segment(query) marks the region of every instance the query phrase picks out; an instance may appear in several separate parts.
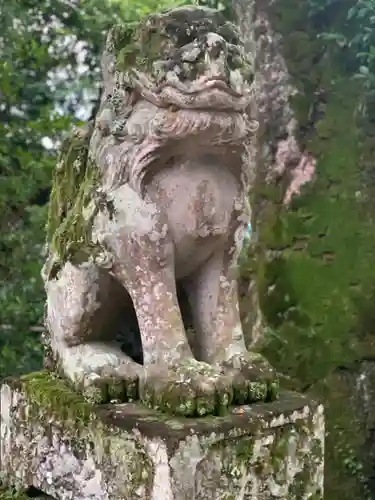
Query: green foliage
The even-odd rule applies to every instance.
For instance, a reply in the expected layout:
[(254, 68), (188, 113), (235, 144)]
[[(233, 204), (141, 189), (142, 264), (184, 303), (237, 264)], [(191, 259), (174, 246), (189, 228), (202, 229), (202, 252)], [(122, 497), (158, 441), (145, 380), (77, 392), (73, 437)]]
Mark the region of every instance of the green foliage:
[(373, 217), (369, 194), (364, 183), (360, 166), (364, 160), (364, 133), (355, 115), (362, 91), (355, 80), (350, 79), (351, 69), (343, 59), (340, 48), (333, 47), (319, 36), (320, 29), (335, 31), (346, 17), (347, 5), (343, 1), (341, 10), (336, 8), (330, 19), (325, 18), (325, 26), (307, 14), (307, 8), (296, 11), (294, 0), (282, 0), (275, 9), (274, 26), (286, 35), (283, 49), (294, 83), (300, 92), (295, 96), (293, 104), (300, 126), (300, 144), (318, 159), (316, 182), (306, 187), (303, 196), (294, 201), (290, 210), (286, 211), (275, 200), (279, 195), (271, 185), (263, 195), (270, 200), (265, 224), (258, 230), (259, 246), (267, 250), (260, 253), (256, 264), (262, 307), (273, 333), (267, 352), (278, 365), (305, 384), (310, 384), (323, 378), (337, 366), (349, 364), (369, 348), (368, 342), (364, 342), (365, 331), (369, 327), (368, 319), (364, 328), (366, 303), (372, 301), (375, 278), (371, 256), (375, 241), (375, 235), (371, 229)]
[(183, 0), (125, 0), (111, 0), (115, 3), (118, 4), (121, 11), (121, 20), (129, 22), (134, 21), (136, 22), (140, 20), (144, 17), (150, 14), (171, 8), (186, 4), (187, 2)]
[[(97, 100), (99, 56), (105, 31), (120, 18), (120, 8), (115, 5), (110, 6), (98, 1), (91, 1), (77, 7), (72, 3), (58, 1), (40, 2), (29, 0), (4, 0), (1, 7), (0, 60), (0, 227), (1, 235), (0, 254), (0, 376), (37, 368), (41, 364), (40, 331), (32, 327), (42, 324), (44, 295), (40, 275), (45, 237), (46, 205), (50, 188), (52, 173), (56, 160), (56, 143), (76, 119), (70, 115), (83, 105), (91, 109), (91, 96)], [(44, 145), (47, 138), (53, 149), (47, 149)]]
[[(364, 115), (367, 111), (367, 101), (375, 96), (375, 0), (356, 0), (350, 2), (344, 1), (345, 17), (341, 23), (334, 26), (331, 25), (331, 29), (326, 31), (323, 30), (317, 35), (324, 40), (335, 44), (341, 48), (344, 56), (349, 54), (353, 56), (356, 61), (352, 68), (353, 74), (353, 78), (360, 81), (363, 85), (364, 93), (361, 100), (360, 109)], [(308, 0), (309, 8), (309, 14), (311, 17), (324, 16), (329, 19), (337, 11), (338, 5), (337, 0)]]
[[(287, 212), (279, 202), (278, 186), (270, 187), (262, 195), (269, 201), (263, 227), (257, 228), (260, 259), (255, 263), (262, 307), (270, 328), (264, 354), (283, 372), (298, 380), (301, 388), (311, 388), (315, 395), (325, 402), (327, 419), (326, 476), (325, 498), (348, 500), (368, 498), (368, 487), (364, 471), (366, 461), (363, 451), (362, 430), (342, 408), (348, 401), (333, 375), (340, 369), (350, 369), (357, 360), (374, 356), (374, 314), (373, 310), (375, 275), (373, 264), (374, 232), (373, 186), (368, 183), (368, 173), (374, 171), (374, 108), (369, 107), (369, 95), (361, 80), (355, 77), (359, 67), (358, 53), (355, 45), (343, 45), (334, 37), (330, 38), (327, 34), (345, 33), (351, 40), (359, 31), (360, 19), (347, 20), (352, 1), (319, 2), (319, 9), (312, 11), (307, 1), (298, 11), (294, 0), (281, 0), (274, 6), (273, 27), (283, 35), (283, 52), (294, 84), (299, 91), (292, 103), (299, 125), (299, 139), (301, 147), (317, 159), (317, 177), (315, 182), (305, 187), (302, 196), (294, 200)], [(366, 97), (366, 113), (361, 113), (364, 93)]]

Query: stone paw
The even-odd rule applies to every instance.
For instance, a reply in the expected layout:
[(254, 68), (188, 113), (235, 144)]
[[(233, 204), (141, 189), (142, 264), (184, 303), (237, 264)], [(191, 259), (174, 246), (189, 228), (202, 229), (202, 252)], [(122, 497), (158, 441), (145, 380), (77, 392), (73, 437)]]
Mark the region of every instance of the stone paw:
[(249, 351), (239, 356), (236, 356), (221, 364), (224, 371), (232, 380), (233, 394), (233, 403), (238, 405), (262, 401), (272, 401), (278, 398), (279, 390), (279, 382), (277, 374), (273, 367), (269, 363), (261, 354)]
[(138, 399), (139, 391), (139, 378), (143, 368), (131, 358), (125, 355), (116, 343), (94, 342), (68, 347), (61, 347), (53, 354), (58, 372), (62, 377), (66, 379), (73, 388), (82, 394), (87, 401), (96, 404), (108, 403), (112, 401), (121, 402), (126, 402)]
[(80, 391), (88, 402), (95, 404), (104, 404), (112, 402), (118, 403), (135, 401), (139, 399), (139, 373), (129, 365), (122, 369), (104, 368), (98, 373), (94, 372), (85, 374), (79, 385)]
[(211, 415), (221, 415), (227, 412), (228, 406), (232, 403), (233, 395), (231, 378), (224, 374), (222, 369), (191, 359), (173, 367), (163, 368), (155, 366), (147, 368), (144, 378), (140, 382), (140, 399), (148, 407), (168, 413), (187, 417)]

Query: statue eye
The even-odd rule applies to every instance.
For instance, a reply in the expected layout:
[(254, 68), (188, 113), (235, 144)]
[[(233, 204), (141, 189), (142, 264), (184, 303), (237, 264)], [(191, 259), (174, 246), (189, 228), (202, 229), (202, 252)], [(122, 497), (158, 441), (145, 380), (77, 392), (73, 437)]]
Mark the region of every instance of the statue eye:
[(198, 59), (202, 52), (202, 51), (197, 45), (193, 43), (183, 48), (181, 55), (181, 61), (184, 62), (194, 62)]

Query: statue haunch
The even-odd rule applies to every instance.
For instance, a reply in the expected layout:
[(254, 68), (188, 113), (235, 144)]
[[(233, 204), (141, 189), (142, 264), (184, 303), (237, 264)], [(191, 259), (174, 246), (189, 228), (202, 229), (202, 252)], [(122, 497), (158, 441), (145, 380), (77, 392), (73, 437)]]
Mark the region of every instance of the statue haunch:
[[(76, 131), (63, 145), (54, 178), (49, 217), (49, 256), (42, 273), (47, 292), (46, 321), (49, 350), (56, 369), (87, 396), (95, 401), (138, 399), (152, 407), (184, 415), (218, 414), (232, 403), (244, 403), (270, 398), (275, 388), (274, 373), (264, 359), (246, 349), (239, 314), (236, 277), (237, 262), (250, 216), (247, 198), (251, 176), (250, 147), (257, 125), (248, 115), (252, 101), (252, 72), (235, 28), (216, 11), (204, 8), (187, 7), (148, 17), (136, 27), (116, 27), (109, 32), (102, 60), (103, 92), (95, 123)], [(140, 353), (133, 353), (138, 330)], [(123, 346), (117, 339), (122, 330)]]

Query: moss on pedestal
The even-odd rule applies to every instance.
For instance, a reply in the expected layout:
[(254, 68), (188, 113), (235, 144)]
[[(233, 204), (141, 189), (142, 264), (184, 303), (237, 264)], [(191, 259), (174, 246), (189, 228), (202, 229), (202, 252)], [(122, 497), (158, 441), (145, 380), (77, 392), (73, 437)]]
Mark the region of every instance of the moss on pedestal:
[(11, 489), (8, 489), (4, 487), (3, 488), (0, 482), (0, 500), (27, 500), (31, 497), (28, 497), (26, 493), (22, 492), (17, 492)]
[[(262, 371), (263, 358), (254, 354), (253, 364), (248, 366), (252, 369), (248, 377), (240, 376), (225, 380), (221, 378), (214, 366), (208, 364), (188, 361), (170, 372), (170, 377), (157, 379), (157, 373), (154, 379), (146, 380), (142, 385), (140, 402), (144, 404), (149, 408), (173, 415), (187, 417), (202, 417), (206, 415), (222, 416), (228, 413), (232, 405), (240, 405), (266, 401), (273, 401), (279, 397), (279, 384), (276, 374), (272, 377), (266, 370)], [(194, 377), (199, 373), (209, 390), (200, 390)]]
[[(228, 499), (237, 497), (243, 489), (255, 485), (257, 491), (267, 492), (270, 497), (275, 488), (280, 491), (278, 497), (292, 499), (288, 492), (295, 488), (300, 492), (319, 490), (322, 479), (322, 460), (315, 461), (315, 449), (321, 450), (323, 443), (324, 420), (321, 406), (296, 393), (282, 393), (279, 401), (255, 404), (250, 407), (241, 407), (223, 417), (206, 417), (192, 419), (173, 417), (134, 404), (97, 406), (82, 410), (82, 402), (63, 382), (47, 374), (29, 374), (18, 381), (6, 381), (2, 390), (3, 412), (12, 432), (5, 432), (6, 452), (2, 468), (9, 476), (9, 484), (28, 484), (29, 478), (35, 474), (35, 486), (57, 498), (63, 491), (70, 492), (73, 487), (78, 496), (83, 498), (87, 477), (100, 471), (101, 482), (96, 487), (101, 491), (111, 491), (114, 498), (151, 498), (155, 481), (161, 481), (155, 461), (170, 471), (176, 487), (191, 494), (190, 486), (194, 480), (205, 498), (215, 491), (221, 497), (228, 491)], [(56, 465), (49, 470), (48, 482), (39, 466), (47, 461)], [(155, 450), (162, 450), (166, 461), (157, 454)], [(62, 401), (55, 400), (58, 392), (62, 393)], [(18, 470), (17, 479), (13, 477), (13, 470)], [(319, 446), (315, 446), (314, 439), (319, 439)], [(76, 426), (72, 419), (77, 418), (79, 422)], [(66, 404), (70, 406), (69, 413), (65, 409)], [(299, 486), (295, 486), (296, 473)], [(300, 469), (307, 473), (301, 476)], [(168, 485), (159, 483), (160, 488)]]
[(48, 414), (60, 421), (65, 422), (69, 425), (74, 424), (74, 426), (87, 426), (88, 423), (96, 417), (93, 411), (93, 405), (84, 400), (82, 396), (70, 389), (66, 382), (55, 375), (45, 371), (41, 371), (25, 375), (14, 382), (27, 395), (31, 408), (31, 413), (34, 409), (39, 415), (41, 409)]
[[(150, 483), (153, 466), (143, 447), (134, 437), (132, 428), (125, 431), (106, 422), (98, 415), (98, 407), (89, 403), (80, 395), (70, 388), (67, 382), (48, 372), (43, 371), (26, 375), (16, 379), (9, 379), (4, 382), (13, 390), (25, 395), (25, 400), (21, 399), (10, 410), (16, 412), (17, 416), (13, 417), (17, 423), (21, 423), (22, 428), (13, 430), (15, 438), (18, 432), (23, 434), (27, 427), (30, 450), (25, 450), (18, 459), (22, 461), (22, 467), (32, 467), (32, 458), (27, 453), (35, 453), (35, 439), (39, 440), (48, 433), (49, 439), (54, 435), (57, 443), (61, 440), (65, 443), (69, 443), (68, 452), (81, 462), (80, 468), (90, 452), (103, 474), (111, 475), (111, 467), (120, 465), (126, 471), (127, 477), (122, 477), (123, 486), (115, 484), (117, 488), (124, 492), (125, 497), (133, 495), (138, 489)], [(17, 455), (17, 442), (12, 453)], [(57, 476), (62, 473), (57, 470)], [(70, 487), (68, 482), (66, 488)]]
[[(258, 379), (251, 382), (246, 382), (246, 392), (241, 403), (237, 402), (241, 396), (238, 389), (234, 396), (235, 400), (229, 399), (230, 393), (214, 394), (215, 397), (197, 398), (195, 392), (191, 389), (192, 396), (189, 400), (189, 387), (176, 383), (166, 384), (162, 391), (157, 392), (153, 386), (151, 391), (145, 387), (143, 398), (139, 402), (151, 409), (163, 411), (159, 418), (163, 420), (172, 419), (173, 415), (189, 417), (200, 417), (211, 414), (222, 416), (228, 414), (230, 404), (247, 404), (265, 401), (275, 401), (279, 395), (279, 385), (278, 380), (268, 379), (262, 380), (262, 375), (260, 370)], [(102, 403), (101, 396), (97, 394), (98, 401), (93, 397), (92, 402), (69, 386), (68, 382), (54, 373), (44, 371), (34, 372), (15, 379), (9, 379), (10, 385), (21, 390), (27, 395), (32, 415), (43, 418), (50, 416), (62, 422), (66, 422), (74, 428), (79, 429), (86, 426), (96, 418), (95, 405)], [(114, 394), (117, 386), (113, 380), (113, 386), (105, 391)], [(208, 365), (206, 374), (208, 378), (216, 373), (214, 369), (210, 372)], [(119, 384), (120, 389), (124, 391), (124, 384)], [(96, 390), (100, 392), (101, 388), (99, 386)], [(44, 412), (39, 414), (42, 407)]]
[(26, 493), (15, 493), (11, 490), (5, 490), (7, 491), (0, 492), (0, 500), (28, 500), (30, 497), (27, 496)]
[[(313, 425), (311, 419), (296, 420), (291, 426), (284, 426), (273, 430), (273, 439), (268, 442), (266, 437), (262, 446), (257, 436), (242, 437), (233, 447), (231, 458), (225, 457), (223, 461), (223, 474), (234, 479), (243, 477), (244, 471), (248, 474), (254, 474), (258, 481), (266, 483), (270, 477), (275, 483), (275, 489), (279, 488), (285, 493), (279, 494), (273, 492), (277, 497), (285, 495), (288, 500), (301, 500), (310, 489), (310, 485), (315, 483), (314, 474), (316, 474), (317, 466), (322, 463), (322, 442), (312, 439)], [(288, 486), (287, 491), (283, 490), (284, 483), (291, 466), (290, 457), (295, 453), (293, 460), (294, 466), (298, 469), (300, 464), (301, 470), (295, 473), (292, 483)], [(313, 498), (323, 500), (323, 491), (318, 488)]]

